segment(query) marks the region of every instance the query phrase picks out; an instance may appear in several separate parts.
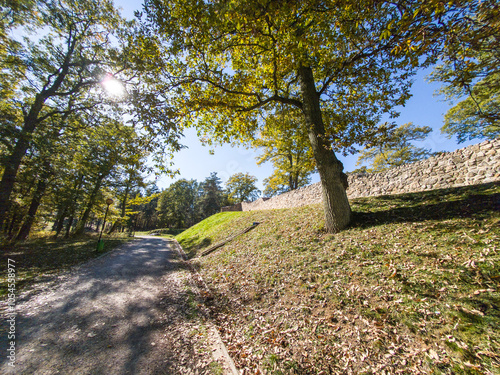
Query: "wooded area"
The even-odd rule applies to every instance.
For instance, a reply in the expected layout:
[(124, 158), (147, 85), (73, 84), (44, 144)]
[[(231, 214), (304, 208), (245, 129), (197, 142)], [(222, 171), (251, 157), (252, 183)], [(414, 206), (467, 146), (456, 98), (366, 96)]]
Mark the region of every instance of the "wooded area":
[[(216, 212), (224, 202), (257, 198), (256, 189), (237, 190), (238, 177), (250, 182), (252, 176), (233, 176), (235, 185), (224, 194), (214, 173), (201, 183), (181, 179), (162, 193), (145, 179), (153, 173), (176, 174), (170, 157), (182, 147), (180, 140), (185, 127), (196, 127), (207, 144), (228, 143), (252, 145), (263, 150), (259, 162), (272, 161), (275, 172), (266, 182), (266, 196), (307, 185), (311, 171), (318, 171), (321, 177), (327, 231), (340, 232), (350, 222), (351, 210), (345, 193), (346, 177), (335, 153), (353, 153), (365, 146), (365, 159), (375, 162), (378, 155), (388, 155), (384, 147), (405, 148), (416, 133), (396, 126), (397, 110), (410, 96), (411, 80), (417, 69), (439, 63), (431, 78), (444, 83), (443, 93), (458, 102), (446, 116), (444, 131), (462, 141), (472, 138), (495, 138), (500, 134), (498, 81), (500, 20), (499, 4), (495, 1), (340, 1), (218, 1), (212, 2), (147, 0), (135, 22), (123, 19), (110, 0), (5, 0), (1, 6), (0, 35), (0, 109), (2, 125), (0, 129), (0, 215), (1, 237), (10, 240), (25, 240), (34, 230), (51, 230), (54, 238), (82, 234), (88, 228), (98, 230), (103, 218), (106, 198), (113, 198), (111, 231), (136, 226), (188, 226)], [(426, 156), (429, 150), (410, 150), (393, 156), (396, 163)], [(390, 116), (392, 123), (380, 123), (383, 116)]]

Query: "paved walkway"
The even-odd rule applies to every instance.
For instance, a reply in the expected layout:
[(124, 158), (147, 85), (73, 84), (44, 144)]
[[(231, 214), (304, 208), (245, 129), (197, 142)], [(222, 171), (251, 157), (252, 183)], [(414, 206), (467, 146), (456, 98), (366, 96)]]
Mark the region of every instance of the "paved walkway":
[(144, 238), (129, 243), (102, 258), (89, 262), (67, 275), (64, 280), (51, 288), (17, 305), (16, 367), (12, 370), (7, 363), (7, 338), (4, 333), (0, 339), (0, 374), (90, 374), (94, 375), (155, 374), (208, 374), (220, 365), (214, 363), (210, 336), (196, 309), (196, 287), (187, 266), (172, 242), (161, 238)]

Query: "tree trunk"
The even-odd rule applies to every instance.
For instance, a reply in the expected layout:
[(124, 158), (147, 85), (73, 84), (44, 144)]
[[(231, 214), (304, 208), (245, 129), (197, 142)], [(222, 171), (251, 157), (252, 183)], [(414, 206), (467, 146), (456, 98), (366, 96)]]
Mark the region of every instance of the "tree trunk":
[(68, 219), (68, 222), (66, 226), (65, 233), (65, 238), (69, 238), (72, 225), (73, 225), (74, 217), (74, 213), (72, 213)]
[(19, 214), (18, 216), (19, 209), (14, 209), (13, 211), (12, 218), (10, 222), (10, 224), (8, 228), (7, 238), (10, 239), (13, 237), (14, 229), (18, 220), (20, 216)]
[(78, 193), (83, 185), (84, 175), (79, 173), (79, 176), (75, 183), (69, 199), (67, 202), (68, 204), (67, 206), (68, 222), (66, 226), (64, 238), (69, 238), (72, 225), (74, 221), (74, 217), (76, 210), (77, 203), (76, 202)]
[(128, 198), (128, 196), (132, 182), (131, 181), (131, 176), (127, 182), (127, 183), (123, 199), (121, 203), (121, 214), (119, 219), (115, 220), (112, 226), (108, 232), (106, 233), (109, 235), (115, 231), (119, 224), (120, 225), (121, 225), (126, 213), (126, 205)]
[(98, 174), (97, 179), (88, 201), (87, 206), (80, 220), (79, 220), (75, 229), (75, 235), (80, 235), (84, 233), (86, 222), (87, 222), (94, 204), (102, 182), (105, 176), (104, 174)]
[(40, 177), (38, 181), (36, 189), (32, 198), (28, 212), (26, 217), (16, 237), (16, 241), (25, 240), (28, 236), (31, 230), (35, 217), (36, 213), (41, 202), (43, 196), (47, 187), (47, 180), (50, 175), (50, 166), (48, 162), (46, 162)]
[(67, 210), (68, 212), (68, 207), (66, 204), (61, 210), (61, 212), (58, 218), (54, 228), (55, 232), (53, 239), (57, 239), (57, 238), (62, 230), (64, 225), (64, 219), (66, 218)]
[(40, 121), (39, 115), (42, 110), (47, 99), (53, 96), (62, 85), (69, 71), (71, 65), (71, 61), (78, 39), (74, 37), (69, 44), (59, 71), (57, 75), (50, 77), (47, 81), (47, 85), (36, 95), (33, 103), (24, 118), (24, 123), (18, 140), (15, 145), (12, 153), (7, 160), (4, 166), (4, 171), (0, 185), (0, 226), (3, 224), (8, 207), (9, 201), (22, 158), (24, 157), (29, 146), (32, 134)]
[(303, 111), (308, 129), (308, 134), (318, 171), (320, 176), (323, 194), (323, 200), (325, 216), (325, 226), (328, 233), (336, 233), (342, 230), (349, 224), (351, 217), (351, 211), (347, 197), (346, 191), (347, 185), (347, 179), (343, 171), (343, 165), (336, 157), (326, 137), (325, 130), (320, 107), (319, 95), (316, 90), (312, 69), (309, 67), (300, 66), (299, 71), (300, 83), (303, 102)]
[(29, 146), (32, 134), (35, 129), (38, 122), (38, 116), (43, 106), (45, 100), (42, 96), (37, 95), (29, 113), (27, 115), (24, 120), (24, 124), (18, 139), (11, 154), (7, 159), (4, 166), (4, 171), (0, 185), (0, 225), (2, 224), (9, 207), (9, 201), (14, 185), (15, 181), (22, 159), (25, 155)]

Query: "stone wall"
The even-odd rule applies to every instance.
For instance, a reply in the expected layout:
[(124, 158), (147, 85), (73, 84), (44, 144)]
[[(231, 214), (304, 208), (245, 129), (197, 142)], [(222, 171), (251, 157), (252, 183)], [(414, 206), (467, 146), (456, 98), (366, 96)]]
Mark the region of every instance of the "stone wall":
[[(393, 168), (381, 173), (348, 174), (349, 187), (346, 192), (349, 198), (397, 194), (478, 184), (496, 181), (500, 181), (500, 138), (471, 146), (414, 163)], [(252, 202), (243, 202), (240, 207), (231, 210), (239, 210), (246, 211), (297, 207), (322, 202), (321, 186), (319, 182), (303, 188), (288, 192), (272, 198), (262, 198)]]
[(226, 206), (221, 208), (221, 212), (239, 211), (242, 211), (242, 203), (237, 203), (237, 204), (230, 206)]

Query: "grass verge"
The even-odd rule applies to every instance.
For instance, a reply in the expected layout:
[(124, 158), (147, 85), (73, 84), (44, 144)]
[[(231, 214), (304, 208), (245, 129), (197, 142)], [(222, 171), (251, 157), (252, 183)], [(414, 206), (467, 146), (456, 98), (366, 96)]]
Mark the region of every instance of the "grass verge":
[(348, 374), (500, 374), (500, 183), (392, 196), (356, 199), (351, 202), (354, 218), (351, 227), (336, 235), (325, 234), (322, 207), (317, 205), (293, 209), (222, 213), (209, 218), (179, 235), (177, 239), (191, 257), (258, 220), (261, 225), (207, 256), (196, 260), (213, 296), (210, 303), (223, 337), (237, 365), (246, 374)]

